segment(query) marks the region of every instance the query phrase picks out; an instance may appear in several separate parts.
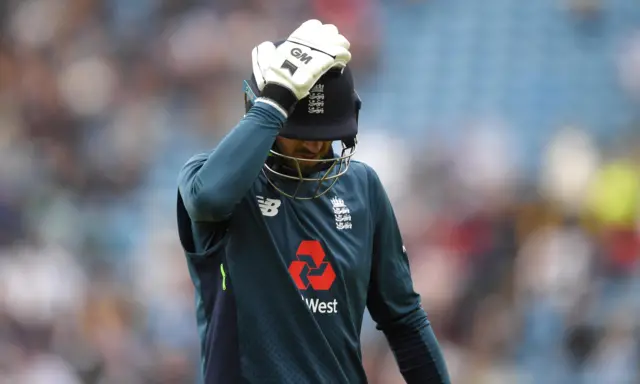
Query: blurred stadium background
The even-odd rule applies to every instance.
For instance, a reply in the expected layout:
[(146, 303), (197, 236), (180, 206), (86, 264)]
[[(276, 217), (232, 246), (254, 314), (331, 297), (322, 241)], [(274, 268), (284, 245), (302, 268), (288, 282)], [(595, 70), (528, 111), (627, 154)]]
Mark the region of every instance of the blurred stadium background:
[[(189, 383), (197, 380), (198, 346), (191, 285), (176, 235), (174, 213), (177, 171), (193, 152), (211, 148), (242, 116), (242, 79), (250, 72), (250, 48), (260, 41), (282, 37), (311, 15), (338, 25), (352, 42), (359, 91), (364, 101), (358, 157), (377, 168), (393, 199), (409, 251), (416, 284), (444, 348), (455, 383), (627, 384), (640, 382), (640, 291), (638, 218), (640, 197), (640, 3), (633, 0), (307, 0), (4, 0), (0, 2), (0, 374), (0, 383), (32, 384), (115, 383)], [(388, 384), (402, 382), (385, 341), (367, 317), (363, 331), (364, 358), (371, 383)]]

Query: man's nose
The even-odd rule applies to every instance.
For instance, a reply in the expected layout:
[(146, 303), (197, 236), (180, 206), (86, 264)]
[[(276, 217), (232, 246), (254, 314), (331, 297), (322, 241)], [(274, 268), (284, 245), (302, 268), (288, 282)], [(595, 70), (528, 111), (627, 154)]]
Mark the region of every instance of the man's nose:
[(320, 151), (323, 143), (320, 141), (304, 141), (303, 143), (303, 147), (307, 150), (311, 152), (316, 153)]

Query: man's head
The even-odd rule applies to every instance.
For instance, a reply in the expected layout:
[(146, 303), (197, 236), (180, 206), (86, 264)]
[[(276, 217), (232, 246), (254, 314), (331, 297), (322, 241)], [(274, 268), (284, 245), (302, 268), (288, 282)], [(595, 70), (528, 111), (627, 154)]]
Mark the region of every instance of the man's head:
[[(309, 95), (297, 103), (281, 130), (262, 171), (271, 185), (284, 195), (298, 199), (309, 199), (321, 196), (331, 189), (339, 177), (345, 174), (349, 166), (350, 160), (355, 151), (358, 128), (358, 118), (361, 102), (354, 88), (354, 82), (350, 68), (346, 67), (343, 71), (332, 70), (323, 75), (310, 91)], [(245, 107), (248, 112), (256, 98), (260, 96), (260, 90), (253, 76), (245, 82)], [(284, 184), (299, 182), (294, 193), (286, 193)], [(342, 142), (342, 152), (334, 153), (332, 143), (336, 141)], [(298, 188), (312, 183), (312, 192), (299, 192), (309, 188)]]

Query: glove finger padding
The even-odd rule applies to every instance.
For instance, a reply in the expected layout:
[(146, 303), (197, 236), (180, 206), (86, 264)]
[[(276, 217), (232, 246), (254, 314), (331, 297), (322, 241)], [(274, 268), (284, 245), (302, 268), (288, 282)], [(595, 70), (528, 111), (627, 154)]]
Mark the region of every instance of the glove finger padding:
[(263, 90), (266, 83), (265, 74), (274, 58), (276, 49), (275, 45), (271, 41), (266, 41), (252, 49), (252, 65), (253, 73), (260, 91)]
[(288, 41), (311, 47), (318, 51), (334, 57), (338, 66), (343, 67), (351, 60), (351, 55), (349, 51), (350, 47), (350, 43), (345, 36), (339, 34), (338, 28), (334, 24), (318, 25), (314, 23), (310, 23), (308, 28), (301, 27), (288, 38)]
[(335, 25), (331, 24), (325, 24), (320, 27), (322, 29), (322, 33), (326, 35), (327, 36), (337, 35), (339, 34), (338, 29)]
[(311, 35), (319, 28), (323, 26), (322, 22), (316, 19), (310, 19), (301, 24), (290, 36), (301, 37)]
[(334, 36), (332, 42), (331, 40), (331, 45), (338, 46), (342, 47), (346, 49), (350, 49), (350, 43), (346, 37), (340, 34), (338, 34)]
[(294, 42), (304, 45), (316, 50), (335, 56), (330, 52), (335, 45), (343, 46), (347, 49), (349, 49), (350, 45), (348, 41), (344, 36), (340, 35), (337, 27), (332, 24), (323, 24), (317, 20), (310, 20), (305, 22), (288, 37), (287, 41)]
[(351, 53), (348, 49), (349, 42), (341, 35), (338, 35), (343, 38), (346, 43), (347, 47), (344, 47), (343, 43), (330, 46), (326, 49), (328, 54), (334, 57), (335, 66), (344, 68), (348, 64), (352, 57)]
[(284, 64), (277, 68), (273, 68), (282, 76), (289, 76), (295, 86), (296, 97), (300, 100), (308, 95), (310, 89), (317, 81), (321, 77), (330, 69), (338, 64), (336, 60), (336, 54), (340, 55), (340, 65), (347, 62), (350, 57), (350, 53), (342, 47), (323, 47), (319, 49), (312, 49), (293, 42), (286, 41), (283, 45), (283, 50), (287, 49), (290, 52), (296, 52), (297, 58), (291, 60), (296, 68), (291, 75), (288, 64)]
[(344, 68), (351, 59), (350, 44), (346, 38), (340, 35), (336, 25), (323, 25), (319, 20), (310, 20), (304, 23), (291, 34), (287, 40), (276, 48), (273, 43), (267, 42), (261, 44), (252, 51), (252, 61), (254, 74), (263, 97), (275, 102), (286, 112), (290, 112), (297, 101), (308, 96), (309, 91), (326, 72), (335, 67)]

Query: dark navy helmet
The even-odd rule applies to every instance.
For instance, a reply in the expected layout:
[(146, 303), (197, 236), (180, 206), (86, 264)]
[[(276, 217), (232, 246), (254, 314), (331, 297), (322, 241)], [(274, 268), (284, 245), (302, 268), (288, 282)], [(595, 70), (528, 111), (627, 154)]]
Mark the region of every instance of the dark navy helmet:
[[(331, 151), (329, 157), (315, 160), (303, 159), (284, 155), (278, 149), (277, 144), (271, 149), (270, 156), (263, 168), (263, 172), (270, 184), (282, 194), (297, 199), (312, 199), (323, 195), (329, 191), (341, 176), (346, 173), (357, 146), (358, 122), (359, 113), (362, 103), (355, 89), (354, 80), (351, 70), (348, 66), (343, 69), (333, 69), (322, 76), (312, 88), (308, 96), (298, 102), (278, 135), (286, 138), (305, 141), (341, 141), (342, 149), (339, 155)], [(244, 82), (245, 108), (247, 112), (260, 95), (260, 90), (253, 75)], [(281, 181), (298, 181), (298, 188), (293, 192), (285, 191)], [(312, 172), (304, 171), (300, 166), (300, 161), (317, 163)], [(310, 189), (302, 186), (308, 186), (310, 182), (314, 188)]]

